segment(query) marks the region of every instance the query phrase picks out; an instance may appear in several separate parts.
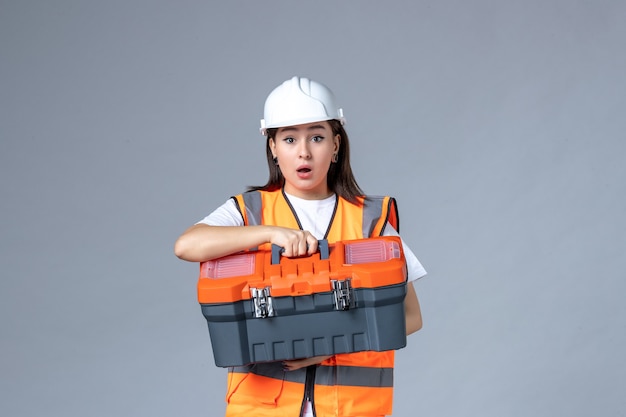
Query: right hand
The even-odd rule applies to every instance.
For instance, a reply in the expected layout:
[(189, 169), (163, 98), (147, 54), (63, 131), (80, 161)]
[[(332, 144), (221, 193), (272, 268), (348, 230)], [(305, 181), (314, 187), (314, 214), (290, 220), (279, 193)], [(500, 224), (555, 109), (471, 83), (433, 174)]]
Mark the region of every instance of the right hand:
[(281, 255), (288, 257), (294, 257), (314, 254), (317, 250), (318, 244), (318, 240), (308, 231), (287, 228), (276, 226), (272, 226), (270, 237), (270, 243), (275, 244), (284, 249)]

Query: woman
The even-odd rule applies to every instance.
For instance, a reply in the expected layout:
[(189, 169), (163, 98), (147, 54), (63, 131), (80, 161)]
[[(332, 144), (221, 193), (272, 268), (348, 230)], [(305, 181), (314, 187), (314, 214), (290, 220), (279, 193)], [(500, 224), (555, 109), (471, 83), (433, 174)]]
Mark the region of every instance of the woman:
[[(305, 78), (293, 77), (274, 89), (265, 102), (261, 131), (266, 136), (269, 179), (265, 186), (253, 187), (245, 193), (232, 198), (204, 219), (184, 232), (175, 243), (175, 254), (182, 259), (198, 263), (252, 248), (275, 244), (283, 248), (283, 256), (292, 257), (316, 253), (319, 238), (330, 242), (383, 235), (397, 235), (395, 200), (389, 197), (366, 197), (356, 182), (350, 166), (348, 137), (344, 127), (343, 111), (336, 106), (334, 94), (324, 85)], [(344, 354), (230, 368), (226, 416), (302, 416), (307, 417), (346, 416), (382, 416), (391, 414), (392, 394), (393, 351)], [(403, 243), (408, 273), (407, 295), (404, 302), (407, 335), (421, 329), (422, 322), (419, 304), (412, 282), (427, 273), (410, 249)], [(372, 217), (369, 213), (380, 213)]]

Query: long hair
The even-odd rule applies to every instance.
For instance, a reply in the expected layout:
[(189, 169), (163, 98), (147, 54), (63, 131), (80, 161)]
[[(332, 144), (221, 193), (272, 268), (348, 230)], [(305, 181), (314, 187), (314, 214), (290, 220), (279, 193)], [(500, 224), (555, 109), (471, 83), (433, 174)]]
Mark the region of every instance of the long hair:
[[(341, 197), (354, 204), (359, 204), (357, 197), (364, 196), (363, 192), (357, 183), (352, 171), (350, 163), (350, 152), (349, 141), (347, 133), (341, 124), (338, 120), (328, 120), (334, 135), (340, 135), (340, 144), (336, 163), (331, 163), (327, 176), (327, 182), (328, 188)], [(270, 140), (274, 138), (278, 130), (277, 128), (267, 129), (266, 150), (266, 154), (269, 172), (269, 178), (267, 183), (262, 186), (249, 186), (247, 190), (274, 191), (283, 187), (284, 183), (284, 178), (279, 168), (274, 162), (270, 147)]]

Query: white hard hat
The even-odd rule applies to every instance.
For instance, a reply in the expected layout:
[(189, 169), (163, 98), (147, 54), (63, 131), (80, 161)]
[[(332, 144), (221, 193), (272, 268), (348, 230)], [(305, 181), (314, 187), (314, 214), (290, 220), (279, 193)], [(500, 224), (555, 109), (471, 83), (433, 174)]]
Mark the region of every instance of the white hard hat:
[(272, 91), (265, 101), (264, 112), (264, 119), (261, 119), (261, 134), (266, 135), (266, 129), (282, 127), (336, 119), (344, 124), (343, 110), (337, 107), (332, 91), (322, 84), (308, 79), (295, 76), (286, 81)]

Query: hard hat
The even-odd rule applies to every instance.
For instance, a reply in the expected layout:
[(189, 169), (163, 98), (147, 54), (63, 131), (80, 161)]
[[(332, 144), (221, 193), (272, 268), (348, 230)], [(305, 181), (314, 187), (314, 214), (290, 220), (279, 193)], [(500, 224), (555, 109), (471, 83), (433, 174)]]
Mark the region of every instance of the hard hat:
[(261, 134), (266, 135), (266, 129), (282, 127), (336, 119), (344, 124), (343, 110), (337, 107), (332, 91), (323, 84), (304, 78), (294, 76), (273, 90), (266, 99), (264, 109), (264, 119), (261, 119)]

